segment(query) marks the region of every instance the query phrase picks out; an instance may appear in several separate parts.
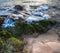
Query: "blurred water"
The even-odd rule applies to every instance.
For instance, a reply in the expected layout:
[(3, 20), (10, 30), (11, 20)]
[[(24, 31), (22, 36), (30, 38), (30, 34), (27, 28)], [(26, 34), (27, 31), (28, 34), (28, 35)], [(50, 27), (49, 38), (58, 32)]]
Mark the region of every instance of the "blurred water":
[(10, 6), (18, 4), (21, 4), (21, 2), (29, 3), (27, 5), (29, 4), (32, 5), (36, 5), (44, 3), (47, 3), (47, 0), (0, 0), (0, 7), (3, 6)]
[(0, 7), (5, 6), (11, 6), (21, 2), (22, 1), (24, 0), (0, 0)]

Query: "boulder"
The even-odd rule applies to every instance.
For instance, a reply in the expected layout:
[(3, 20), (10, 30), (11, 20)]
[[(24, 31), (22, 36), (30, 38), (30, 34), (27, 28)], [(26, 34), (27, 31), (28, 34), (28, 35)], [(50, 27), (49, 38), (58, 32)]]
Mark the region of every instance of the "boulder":
[(18, 10), (19, 12), (19, 10), (22, 11), (23, 9), (23, 7), (19, 5), (15, 5), (14, 9)]

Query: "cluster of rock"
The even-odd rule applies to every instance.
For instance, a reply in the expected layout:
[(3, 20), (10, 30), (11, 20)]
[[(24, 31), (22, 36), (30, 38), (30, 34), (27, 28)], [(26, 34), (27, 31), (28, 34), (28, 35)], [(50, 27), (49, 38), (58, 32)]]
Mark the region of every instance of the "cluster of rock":
[(6, 16), (4, 21), (2, 25), (4, 26), (2, 27), (6, 27), (5, 28), (9, 26), (13, 27), (14, 25), (14, 21), (12, 21), (20, 18), (24, 19), (27, 23), (32, 23), (32, 21), (36, 21), (47, 20), (51, 17), (47, 14), (42, 13), (42, 11), (48, 11), (49, 7), (47, 4), (43, 4), (39, 6), (35, 9), (30, 9), (29, 10), (30, 6), (29, 7), (28, 9), (27, 7), (28, 11), (21, 6), (19, 5), (17, 5), (13, 7), (8, 8), (5, 10), (1, 11), (0, 16), (4, 16), (5, 15)]

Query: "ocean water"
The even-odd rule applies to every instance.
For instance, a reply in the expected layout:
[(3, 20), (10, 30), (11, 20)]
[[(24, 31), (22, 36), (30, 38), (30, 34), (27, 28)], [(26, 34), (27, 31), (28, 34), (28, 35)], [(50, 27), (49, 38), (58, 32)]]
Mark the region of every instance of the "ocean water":
[[(18, 4), (21, 4), (23, 2), (27, 2), (24, 4), (28, 5), (28, 4), (32, 5), (37, 5), (43, 3), (47, 3), (48, 0), (0, 0), (0, 7), (3, 6), (10, 6)], [(26, 3), (27, 3), (27, 4), (26, 4)]]
[(24, 0), (0, 0), (0, 7), (3, 6), (10, 6), (18, 4), (22, 3), (20, 2)]

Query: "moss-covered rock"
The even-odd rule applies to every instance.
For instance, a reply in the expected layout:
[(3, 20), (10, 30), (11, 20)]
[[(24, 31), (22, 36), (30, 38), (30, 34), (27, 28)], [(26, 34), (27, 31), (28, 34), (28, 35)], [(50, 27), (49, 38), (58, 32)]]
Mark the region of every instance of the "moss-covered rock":
[(52, 29), (52, 25), (53, 27), (56, 23), (56, 21), (47, 20), (43, 20), (38, 22), (33, 22), (29, 24), (28, 24), (24, 21), (23, 23), (23, 21), (19, 24), (17, 25), (16, 23), (16, 27), (15, 30), (16, 28), (15, 32), (17, 32), (21, 34), (27, 34), (37, 32), (42, 33), (40, 32), (44, 33), (42, 32), (47, 32), (51, 27)]
[(38, 22), (33, 22), (29, 24), (26, 24), (28, 23), (23, 20), (20, 22), (17, 20), (15, 23), (15, 27), (13, 28), (9, 27), (5, 29), (2, 29), (1, 33), (0, 31), (0, 36), (3, 36), (4, 38), (15, 37), (21, 36), (21, 38), (23, 34), (30, 34), (35, 32), (40, 33), (42, 33), (47, 32), (51, 27), (52, 29), (52, 25), (53, 27), (56, 23), (56, 21), (47, 20), (43, 20)]
[(11, 37), (11, 33), (5, 29), (2, 29), (0, 32), (0, 37), (6, 40), (7, 38)]
[(8, 44), (12, 45), (15, 49), (15, 51), (20, 52), (22, 51), (24, 46), (22, 45), (24, 45), (23, 41), (20, 40), (16, 38), (12, 37), (8, 39), (7, 42)]
[(3, 41), (0, 37), (0, 52), (2, 50), (3, 46)]
[(8, 39), (7, 42), (13, 44), (14, 45), (15, 43), (18, 47), (19, 44), (19, 46), (23, 45), (23, 41), (20, 40), (16, 38), (12, 37)]

